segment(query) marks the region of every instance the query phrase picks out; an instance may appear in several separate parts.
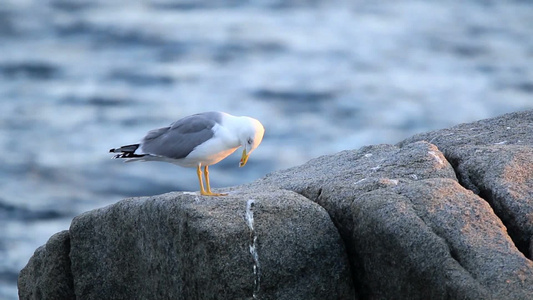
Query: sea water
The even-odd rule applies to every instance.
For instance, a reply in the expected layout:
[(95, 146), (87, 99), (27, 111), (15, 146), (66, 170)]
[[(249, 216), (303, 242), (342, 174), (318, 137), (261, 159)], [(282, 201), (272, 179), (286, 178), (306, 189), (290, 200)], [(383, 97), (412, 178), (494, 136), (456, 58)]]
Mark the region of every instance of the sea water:
[(138, 141), (149, 130), (167, 125), (181, 117), (201, 111), (217, 110), (259, 118), (266, 128), (265, 138), (244, 168), (238, 168), (238, 153), (210, 168), (212, 187), (217, 188), (250, 182), (272, 171), (299, 165), (315, 157), (376, 143), (395, 143), (413, 134), (533, 107), (533, 1), (331, 1), (327, 0), (257, 1), (175, 1), (3, 0), (0, 8), (0, 228), (0, 299), (16, 299), (17, 274), (38, 247), (56, 232), (67, 229), (73, 217), (85, 211), (114, 203), (126, 197), (159, 194), (171, 191), (198, 191), (196, 171), (162, 163), (123, 163), (111, 159), (107, 149)]

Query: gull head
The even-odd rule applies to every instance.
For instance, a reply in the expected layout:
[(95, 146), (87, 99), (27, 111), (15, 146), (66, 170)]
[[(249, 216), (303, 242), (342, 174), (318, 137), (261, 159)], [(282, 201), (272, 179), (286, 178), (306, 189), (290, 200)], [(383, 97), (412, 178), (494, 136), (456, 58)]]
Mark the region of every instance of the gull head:
[(257, 120), (253, 118), (247, 117), (241, 117), (240, 124), (241, 122), (241, 128), (239, 136), (240, 145), (244, 147), (239, 166), (243, 167), (247, 162), (249, 156), (259, 145), (262, 141), (264, 134), (265, 129), (261, 123)]

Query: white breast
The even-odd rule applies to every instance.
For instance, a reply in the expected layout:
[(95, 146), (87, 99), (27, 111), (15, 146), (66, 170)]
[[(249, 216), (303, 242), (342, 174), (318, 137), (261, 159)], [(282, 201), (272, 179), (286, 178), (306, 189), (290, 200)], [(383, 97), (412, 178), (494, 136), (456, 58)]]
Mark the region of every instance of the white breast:
[(213, 128), (214, 134), (212, 138), (195, 148), (191, 153), (181, 160), (178, 164), (185, 167), (195, 167), (199, 164), (206, 166), (212, 165), (217, 163), (228, 156), (241, 146), (238, 139), (234, 132), (228, 130), (228, 129), (217, 124)]

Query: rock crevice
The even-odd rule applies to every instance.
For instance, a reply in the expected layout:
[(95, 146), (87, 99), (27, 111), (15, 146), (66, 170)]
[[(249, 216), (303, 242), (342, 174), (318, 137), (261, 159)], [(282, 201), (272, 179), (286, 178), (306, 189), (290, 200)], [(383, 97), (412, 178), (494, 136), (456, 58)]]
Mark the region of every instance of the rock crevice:
[(533, 154), (533, 139), (531, 135), (533, 120), (533, 115), (531, 111), (509, 114), (500, 117), (461, 125), (448, 129), (417, 135), (399, 144), (403, 145), (420, 140), (431, 140), (444, 154), (456, 171), (459, 182), (467, 189), (471, 190), (488, 202), (508, 229), (510, 235), (518, 249), (530, 260), (533, 256), (532, 242), (533, 234), (533, 207), (530, 200), (533, 196), (533, 162), (531, 158)]

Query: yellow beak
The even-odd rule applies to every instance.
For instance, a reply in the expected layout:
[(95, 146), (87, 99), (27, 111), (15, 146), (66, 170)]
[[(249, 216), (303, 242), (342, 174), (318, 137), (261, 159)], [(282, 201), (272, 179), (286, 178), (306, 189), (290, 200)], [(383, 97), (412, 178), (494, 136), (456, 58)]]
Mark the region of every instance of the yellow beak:
[(247, 155), (246, 149), (244, 149), (242, 155), (239, 165), (239, 167), (244, 167), (247, 162), (249, 155), (248, 153)]

